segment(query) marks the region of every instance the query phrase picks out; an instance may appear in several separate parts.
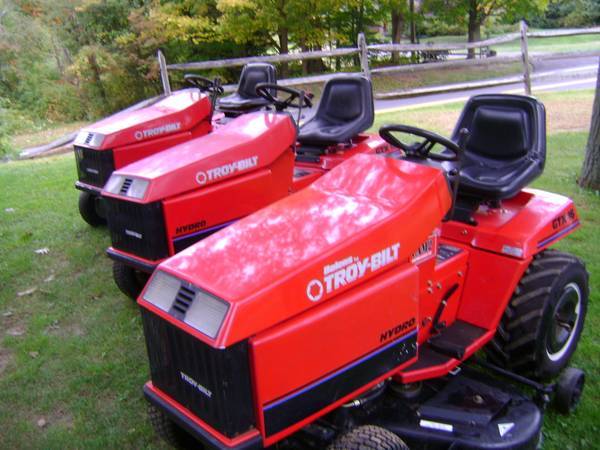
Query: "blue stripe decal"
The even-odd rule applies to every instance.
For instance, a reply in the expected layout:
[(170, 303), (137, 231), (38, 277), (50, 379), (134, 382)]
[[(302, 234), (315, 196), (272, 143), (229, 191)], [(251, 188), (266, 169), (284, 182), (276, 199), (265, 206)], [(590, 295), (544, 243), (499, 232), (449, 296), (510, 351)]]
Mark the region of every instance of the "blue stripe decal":
[(548, 244), (564, 235), (575, 228), (580, 224), (579, 220), (577, 220), (571, 224), (562, 230), (561, 230), (555, 234), (550, 236), (551, 237), (546, 238), (538, 243), (537, 246), (539, 248), (543, 247)]
[(179, 236), (173, 239), (174, 242), (202, 234), (225, 227), (237, 221), (237, 219), (227, 222), (208, 228), (195, 232), (185, 235)]
[(417, 334), (418, 329), (416, 329), (411, 332), (398, 339), (363, 357), (358, 360), (319, 380), (294, 393), (280, 399), (264, 407), (264, 411), (266, 411), (304, 393), (325, 382), (341, 374), (366, 361), (372, 358), (391, 347), (396, 345), (405, 340), (412, 337)]

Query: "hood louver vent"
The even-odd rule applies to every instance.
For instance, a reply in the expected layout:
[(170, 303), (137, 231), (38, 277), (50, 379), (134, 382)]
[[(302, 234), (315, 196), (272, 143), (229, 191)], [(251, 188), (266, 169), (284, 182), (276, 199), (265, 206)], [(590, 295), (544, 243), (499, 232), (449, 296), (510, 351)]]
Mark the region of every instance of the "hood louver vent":
[(191, 287), (187, 287), (182, 285), (179, 290), (176, 296), (170, 312), (177, 318), (182, 319), (185, 315), (196, 295), (196, 291)]
[(128, 191), (131, 185), (133, 180), (129, 178), (126, 178), (124, 181), (122, 186), (120, 190), (120, 194), (125, 195)]
[(88, 133), (88, 134), (85, 140), (85, 144), (90, 144), (94, 137), (94, 134), (92, 133)]

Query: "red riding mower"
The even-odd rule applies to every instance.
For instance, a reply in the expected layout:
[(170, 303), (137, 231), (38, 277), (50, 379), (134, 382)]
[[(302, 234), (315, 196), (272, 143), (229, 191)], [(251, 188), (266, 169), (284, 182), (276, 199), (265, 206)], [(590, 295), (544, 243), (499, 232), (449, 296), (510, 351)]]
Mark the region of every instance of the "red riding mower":
[(274, 67), (268, 64), (249, 64), (244, 67), (241, 75), (237, 93), (221, 99), (217, 110), (225, 114), (213, 114), (217, 97), (223, 91), (217, 78), (213, 81), (200, 76), (189, 74), (184, 76), (185, 81), (193, 87), (176, 91), (168, 96), (161, 96), (120, 112), (82, 129), (76, 138), (74, 145), (78, 175), (75, 187), (82, 191), (79, 200), (79, 209), (82, 217), (89, 225), (96, 226), (106, 223), (106, 215), (100, 196), (102, 188), (115, 170), (180, 143), (206, 134), (227, 120), (223, 116), (230, 117), (263, 107), (266, 103), (265, 99), (248, 93), (254, 90), (257, 83), (265, 82), (276, 83)]
[[(566, 366), (577, 345), (582, 330), (588, 298), (588, 273), (577, 257), (548, 248), (580, 226), (574, 202), (562, 196), (524, 187), (542, 172), (545, 159), (545, 110), (535, 99), (520, 96), (484, 95), (469, 100), (451, 141), (419, 128), (392, 125), (381, 128), (380, 137), (403, 152), (385, 155), (356, 154), (302, 191), (268, 206), (187, 249), (159, 265), (139, 298), (152, 378), (144, 387), (155, 431), (176, 446), (199, 441), (207, 449), (299, 448), (366, 449), (440, 448), (533, 449), (540, 443), (544, 406), (552, 400), (565, 413), (575, 408), (583, 390), (584, 372)], [(423, 141), (406, 144), (397, 133), (407, 133)], [(533, 393), (532, 400), (514, 385), (523, 384)], [(473, 356), (481, 348), (490, 355), (486, 360)], [(541, 383), (563, 371), (557, 383)]]
[[(259, 84), (258, 93), (276, 107), (276, 111), (260, 111), (239, 116), (209, 135), (189, 141), (116, 171), (107, 183), (103, 192), (108, 208), (108, 223), (113, 245), (106, 252), (114, 261), (113, 271), (116, 284), (127, 295), (135, 299), (145, 284), (148, 276), (161, 261), (239, 219), (306, 186), (344, 160), (358, 153), (388, 152), (391, 148), (380, 137), (361, 134), (373, 124), (374, 114), (371, 84), (364, 77), (341, 77), (330, 80), (325, 86), (322, 98), (314, 115), (297, 131), (296, 121), (286, 110), (290, 105), (301, 108), (311, 103), (302, 93), (290, 88), (269, 84)], [(273, 95), (276, 90), (288, 96), (282, 100)]]

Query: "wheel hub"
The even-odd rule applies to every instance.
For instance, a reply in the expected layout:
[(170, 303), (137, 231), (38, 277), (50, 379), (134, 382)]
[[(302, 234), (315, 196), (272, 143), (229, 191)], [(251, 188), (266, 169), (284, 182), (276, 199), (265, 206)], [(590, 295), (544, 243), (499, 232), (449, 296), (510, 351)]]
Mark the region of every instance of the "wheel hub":
[(549, 358), (554, 361), (560, 359), (567, 351), (574, 337), (580, 317), (580, 313), (582, 297), (580, 287), (575, 283), (569, 283), (564, 288), (562, 293), (553, 310), (550, 324), (546, 339), (546, 350)]

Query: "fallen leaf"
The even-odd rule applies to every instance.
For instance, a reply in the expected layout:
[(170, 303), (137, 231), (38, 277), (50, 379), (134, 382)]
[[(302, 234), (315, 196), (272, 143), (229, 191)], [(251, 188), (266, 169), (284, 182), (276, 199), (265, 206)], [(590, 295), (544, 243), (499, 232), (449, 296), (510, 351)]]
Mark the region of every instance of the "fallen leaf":
[(54, 280), (55, 276), (56, 275), (53, 274), (49, 275), (46, 279), (45, 277), (44, 282), (48, 283)]
[(18, 292), (16, 296), (21, 297), (33, 294), (37, 289), (37, 287), (33, 287), (24, 291)]
[(7, 330), (6, 333), (6, 334), (17, 337), (25, 334), (25, 331), (23, 327), (18, 326)]
[(45, 247), (44, 248), (36, 249), (34, 252), (37, 254), (41, 255), (45, 255), (49, 253), (49, 248)]
[(36, 358), (39, 356), (39, 352), (35, 351), (31, 351), (30, 353), (29, 351), (29, 355), (30, 357), (35, 359)]
[(37, 422), (37, 426), (41, 428), (45, 427), (47, 423), (45, 419), (44, 418), (40, 418)]

